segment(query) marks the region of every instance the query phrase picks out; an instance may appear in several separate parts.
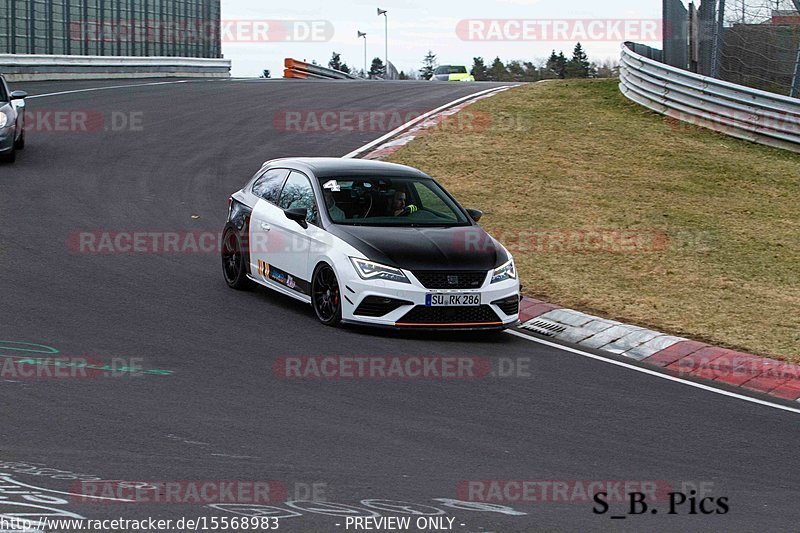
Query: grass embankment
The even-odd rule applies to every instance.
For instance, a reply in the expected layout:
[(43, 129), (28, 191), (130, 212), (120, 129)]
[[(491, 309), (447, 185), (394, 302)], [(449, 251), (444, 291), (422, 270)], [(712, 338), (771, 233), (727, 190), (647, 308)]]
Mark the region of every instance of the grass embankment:
[[(392, 161), (420, 167), (441, 181), (464, 205), (485, 210), (482, 225), (509, 246), (516, 259), (526, 294), (560, 305), (720, 345), (800, 362), (800, 156), (752, 144), (662, 117), (624, 99), (614, 81), (558, 81), (525, 86), (482, 101), (462, 111), (468, 117), (425, 134), (391, 157)], [(462, 125), (476, 124), (475, 132)]]

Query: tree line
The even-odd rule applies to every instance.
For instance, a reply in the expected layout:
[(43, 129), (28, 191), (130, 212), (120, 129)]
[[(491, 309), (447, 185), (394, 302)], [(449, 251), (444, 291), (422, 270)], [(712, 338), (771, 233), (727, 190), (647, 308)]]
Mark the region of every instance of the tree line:
[[(599, 64), (590, 60), (580, 42), (573, 47), (572, 57), (568, 58), (563, 51), (553, 51), (545, 62), (538, 64), (531, 61), (515, 60), (504, 62), (497, 56), (488, 66), (483, 57), (474, 57), (470, 73), (477, 81), (518, 82), (532, 82), (549, 79), (592, 78), (610, 78), (619, 76), (619, 62), (606, 60)], [(328, 63), (328, 68), (366, 78), (376, 79), (385, 77), (385, 65), (379, 57), (374, 58), (367, 72), (349, 67), (342, 59), (340, 53), (334, 51)], [(437, 55), (430, 50), (423, 59), (423, 66), (417, 71), (399, 72), (399, 80), (430, 80), (439, 65)], [(265, 71), (266, 77), (269, 77), (269, 72)], [(316, 61), (311, 62), (316, 65)]]

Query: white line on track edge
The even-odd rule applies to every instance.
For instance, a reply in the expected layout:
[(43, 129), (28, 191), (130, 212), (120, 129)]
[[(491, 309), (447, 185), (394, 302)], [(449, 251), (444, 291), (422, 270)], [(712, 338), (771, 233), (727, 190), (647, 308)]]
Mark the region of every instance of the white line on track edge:
[(635, 371), (671, 381), (679, 383), (725, 396), (742, 400), (770, 407), (777, 409), (800, 414), (800, 409), (790, 407), (766, 401), (699, 383), (683, 379), (642, 367), (637, 366), (621, 361), (611, 359), (570, 347), (551, 342), (524, 334), (514, 330), (507, 330), (506, 333), (534, 342), (606, 363), (630, 369)]
[(26, 97), (26, 100), (31, 99), (49, 97), (61, 95), (78, 93), (99, 91), (135, 87), (139, 87), (163, 85), (177, 84), (186, 83), (193, 80), (178, 80), (180, 81), (158, 82), (138, 84), (123, 85), (102, 87), (88, 88), (65, 91), (38, 95), (34, 95)]
[(396, 136), (404, 131), (425, 120), (431, 116), (468, 100), (491, 93), (505, 91), (514, 86), (503, 86), (489, 89), (472, 94), (455, 100), (430, 111), (402, 125), (388, 133), (341, 157), (344, 158), (354, 158)]

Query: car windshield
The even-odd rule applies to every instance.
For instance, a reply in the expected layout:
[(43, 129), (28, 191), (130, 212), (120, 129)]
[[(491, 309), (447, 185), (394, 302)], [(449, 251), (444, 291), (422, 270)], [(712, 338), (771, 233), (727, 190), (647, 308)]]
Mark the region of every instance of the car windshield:
[(467, 72), (466, 67), (462, 66), (440, 66), (435, 72), (436, 75), (451, 74), (466, 74)]
[(0, 101), (5, 102), (9, 101), (8, 100), (8, 96), (6, 92), (4, 80), (0, 79)]
[(418, 227), (436, 227), (465, 226), (471, 224), (462, 211), (440, 186), (431, 179), (419, 177), (358, 177), (319, 178), (325, 200), (324, 204), (331, 219), (335, 224), (369, 226)]

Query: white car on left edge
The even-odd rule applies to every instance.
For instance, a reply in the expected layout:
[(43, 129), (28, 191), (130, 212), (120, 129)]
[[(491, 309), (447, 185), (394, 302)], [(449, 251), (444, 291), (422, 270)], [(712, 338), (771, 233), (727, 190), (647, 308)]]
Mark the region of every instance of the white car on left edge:
[(222, 258), (224, 279), (231, 288), (242, 289), (259, 284), (312, 305), (319, 320), (326, 325), (349, 323), (408, 329), (503, 329), (516, 324), (519, 318), (520, 286), (512, 255), (477, 224), (482, 212), (464, 208), (430, 176), (411, 167), (374, 161), (327, 158), (294, 158), (268, 161), (243, 188), (230, 196), (228, 215), (222, 238)]
[(0, 74), (0, 161), (12, 163), (16, 160), (16, 151), (24, 149), (25, 143), (24, 110), (27, 94), (23, 91), (10, 91), (3, 76)]

